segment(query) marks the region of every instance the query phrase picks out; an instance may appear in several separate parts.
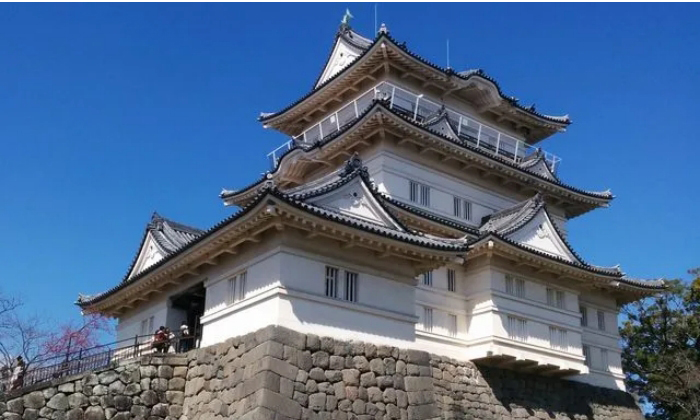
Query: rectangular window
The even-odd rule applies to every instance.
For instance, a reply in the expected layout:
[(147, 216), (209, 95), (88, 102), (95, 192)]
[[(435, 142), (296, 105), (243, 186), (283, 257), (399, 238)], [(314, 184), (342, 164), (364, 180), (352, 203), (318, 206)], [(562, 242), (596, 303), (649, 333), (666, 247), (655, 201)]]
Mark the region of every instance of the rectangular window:
[(357, 286), (358, 274), (353, 272), (345, 271), (345, 300), (353, 302), (357, 302)]
[(338, 268), (327, 266), (326, 265), (325, 288), (325, 295), (328, 297), (337, 298), (338, 274)]
[(427, 286), (432, 286), (433, 284), (433, 274), (432, 269), (431, 271), (425, 272), (423, 275), (423, 284)]
[(151, 333), (151, 332), (148, 328), (148, 319), (144, 319), (141, 323), (140, 335), (147, 335)]
[(458, 336), (457, 335), (457, 316), (454, 314), (448, 314), (448, 332), (449, 336), (454, 337)]
[(472, 203), (466, 200), (464, 200), (458, 197), (453, 197), (453, 215), (456, 217), (463, 218), (466, 220), (471, 220), (472, 216)]
[(508, 275), (506, 275), (506, 293), (515, 296), (523, 298), (525, 297), (525, 283), (524, 279), (518, 278)]
[(586, 345), (582, 345), (583, 355), (585, 358), (584, 364), (588, 367), (590, 368), (591, 366), (591, 360), (590, 351), (590, 347)]
[(433, 310), (434, 309), (425, 307), (424, 309), (423, 326), (424, 331), (431, 332), (432, 332), (433, 328)]
[(568, 350), (567, 331), (563, 329), (555, 327), (549, 327), (550, 337), (550, 347), (554, 349), (566, 351)]
[(448, 269), (447, 272), (447, 287), (449, 291), (456, 292), (456, 274), (454, 269)]
[(580, 306), (581, 320), (581, 326), (586, 327), (588, 326), (588, 312), (586, 307), (584, 306)]
[(247, 272), (244, 271), (228, 279), (227, 288), (226, 303), (230, 305), (237, 301), (241, 300), (245, 297)]
[(521, 318), (511, 316), (507, 316), (507, 330), (509, 338), (513, 340), (527, 342), (527, 321)]
[(418, 203), (429, 208), (430, 204), (430, 187), (419, 183), (415, 181), (409, 181), (409, 200), (412, 202)]
[(597, 313), (597, 317), (598, 329), (604, 331), (606, 330), (605, 319), (605, 315), (603, 311), (598, 310)]
[(148, 332), (149, 334), (154, 332), (154, 316), (150, 316), (148, 320)]
[(550, 288), (547, 288), (547, 304), (561, 309), (565, 309), (565, 292)]
[(608, 351), (606, 349), (602, 349), (600, 350), (601, 358), (600, 365), (601, 363), (600, 369), (604, 371), (608, 371), (609, 369), (608, 355)]

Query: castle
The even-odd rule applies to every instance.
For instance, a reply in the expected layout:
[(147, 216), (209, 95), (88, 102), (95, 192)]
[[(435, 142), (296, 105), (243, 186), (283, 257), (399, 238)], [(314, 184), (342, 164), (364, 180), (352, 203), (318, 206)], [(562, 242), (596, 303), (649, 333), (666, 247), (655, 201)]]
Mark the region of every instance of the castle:
[(292, 138), (269, 154), (273, 169), (252, 185), (220, 193), (225, 205), (240, 207), (235, 214), (204, 231), (153, 214), (127, 275), (114, 288), (94, 296), (81, 295), (77, 303), (85, 313), (100, 313), (118, 319), (118, 340), (151, 335), (160, 324), (175, 329), (184, 319), (197, 334), (199, 346), (208, 346), (273, 325), (304, 333), (416, 349), (488, 366), (588, 383), (596, 386), (624, 390), (617, 326), (618, 307), (664, 289), (663, 281), (644, 281), (628, 277), (617, 267), (600, 267), (582, 260), (566, 239), (566, 221), (610, 204), (613, 194), (569, 186), (556, 175), (561, 159), (536, 147), (537, 143), (568, 128), (569, 117), (546, 115), (504, 94), (497, 82), (480, 70), (456, 71), (430, 63), (393, 38), (383, 24), (373, 40), (356, 33), (344, 18), (327, 61), (312, 90), (279, 112), (260, 115), (261, 123)]

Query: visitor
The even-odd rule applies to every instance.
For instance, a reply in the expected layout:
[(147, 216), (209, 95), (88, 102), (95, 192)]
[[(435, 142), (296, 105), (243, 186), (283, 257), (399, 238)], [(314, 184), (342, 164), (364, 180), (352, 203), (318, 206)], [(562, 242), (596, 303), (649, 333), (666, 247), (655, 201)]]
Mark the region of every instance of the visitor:
[(17, 361), (13, 371), (13, 374), (11, 382), (11, 389), (15, 390), (23, 387), (24, 383), (24, 378), (26, 365), (21, 355), (16, 358)]
[(175, 340), (176, 336), (175, 335), (170, 329), (166, 327), (165, 330), (166, 340), (166, 345), (167, 353), (175, 353)]
[(183, 320), (180, 326), (180, 335), (179, 348), (179, 352), (187, 352), (189, 349), (189, 345), (190, 335), (189, 328), (185, 320)]
[(165, 332), (165, 327), (161, 325), (157, 331), (156, 331), (154, 335), (152, 347), (156, 353), (164, 353), (167, 348), (167, 336)]

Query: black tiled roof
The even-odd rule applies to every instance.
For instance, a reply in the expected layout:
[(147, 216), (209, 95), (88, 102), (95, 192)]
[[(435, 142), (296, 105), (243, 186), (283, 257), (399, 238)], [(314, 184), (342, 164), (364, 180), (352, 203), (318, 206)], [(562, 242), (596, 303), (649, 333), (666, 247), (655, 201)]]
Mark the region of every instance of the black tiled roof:
[(444, 68), (439, 66), (408, 50), (404, 43), (400, 44), (386, 32), (383, 32), (378, 34), (372, 43), (366, 47), (363, 53), (361, 54), (343, 69), (316, 87), (296, 101), (277, 112), (264, 114), (258, 119), (263, 122), (282, 114), (304, 101), (315, 93), (343, 75), (358, 61), (370, 52), (373, 47), (383, 40), (389, 41), (397, 47), (413, 58), (427, 66), (442, 73), (447, 76), (454, 76), (464, 80), (468, 80), (473, 77), (479, 77), (492, 83), (496, 88), (499, 96), (515, 107), (532, 115), (549, 121), (557, 124), (566, 125), (570, 124), (571, 120), (567, 116), (559, 117), (546, 115), (536, 111), (534, 106), (526, 107), (520, 105), (516, 99), (503, 93), (500, 86), (496, 80), (482, 71), (481, 69), (475, 71), (465, 72), (456, 72), (449, 68)]

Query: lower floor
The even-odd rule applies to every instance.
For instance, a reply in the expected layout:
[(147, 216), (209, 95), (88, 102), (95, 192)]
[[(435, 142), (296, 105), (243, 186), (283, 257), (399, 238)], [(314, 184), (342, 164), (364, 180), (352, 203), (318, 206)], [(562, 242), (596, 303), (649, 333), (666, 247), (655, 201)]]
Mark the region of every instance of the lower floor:
[(541, 281), (535, 276), (518, 273), (493, 261), (488, 264), (465, 266), (455, 262), (414, 277), (410, 272), (387, 261), (368, 258), (360, 252), (349, 254), (277, 244), (266, 248), (251, 248), (248, 252), (200, 273), (157, 299), (142, 302), (139, 306), (121, 316), (118, 328), (119, 339), (149, 334), (162, 325), (176, 331), (184, 322), (197, 338), (193, 345), (209, 346), (272, 325), (285, 327), (302, 333), (418, 349), (464, 361), (470, 360), (482, 365), (571, 380), (614, 389), (624, 389), (616, 331), (617, 310), (613, 303), (591, 291), (579, 290), (562, 283)]

